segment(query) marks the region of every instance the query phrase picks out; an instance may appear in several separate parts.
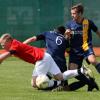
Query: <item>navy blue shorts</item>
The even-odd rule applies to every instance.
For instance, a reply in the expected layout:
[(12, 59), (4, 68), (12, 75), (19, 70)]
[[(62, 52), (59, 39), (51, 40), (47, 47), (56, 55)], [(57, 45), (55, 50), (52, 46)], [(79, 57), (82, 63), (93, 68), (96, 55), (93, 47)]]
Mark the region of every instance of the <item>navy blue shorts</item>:
[(86, 51), (81, 50), (83, 49), (77, 50), (72, 49), (70, 52), (69, 59), (69, 63), (74, 63), (78, 65), (79, 67), (79, 69), (82, 65), (83, 59), (87, 59), (89, 55), (93, 54), (94, 56), (94, 52), (92, 47), (91, 47)]

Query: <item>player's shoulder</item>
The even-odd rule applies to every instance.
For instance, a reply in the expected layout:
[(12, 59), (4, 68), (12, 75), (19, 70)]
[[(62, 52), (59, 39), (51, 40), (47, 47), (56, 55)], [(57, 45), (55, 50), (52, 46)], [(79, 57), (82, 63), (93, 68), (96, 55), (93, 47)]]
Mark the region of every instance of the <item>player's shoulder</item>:
[(73, 20), (68, 21), (66, 24), (72, 24), (76, 22)]
[(17, 44), (21, 42), (15, 39), (14, 38), (12, 44)]
[(41, 34), (45, 36), (49, 34), (50, 32), (51, 31), (46, 31), (42, 33)]
[(67, 22), (65, 26), (68, 27), (69, 27), (76, 24), (77, 23), (73, 20), (71, 20)]
[(43, 33), (45, 37), (50, 37), (54, 36), (54, 31), (47, 31)]
[(54, 33), (54, 31), (47, 31), (43, 32), (43, 34), (47, 34)]
[(51, 34), (56, 32), (54, 31), (51, 30), (51, 31), (48, 32), (51, 33)]
[(53, 35), (53, 36), (57, 34), (57, 32), (53, 30), (54, 31), (49, 31), (49, 35)]
[(83, 19), (85, 20), (89, 20), (87, 21), (91, 24), (95, 22), (94, 21), (90, 19), (86, 18)]

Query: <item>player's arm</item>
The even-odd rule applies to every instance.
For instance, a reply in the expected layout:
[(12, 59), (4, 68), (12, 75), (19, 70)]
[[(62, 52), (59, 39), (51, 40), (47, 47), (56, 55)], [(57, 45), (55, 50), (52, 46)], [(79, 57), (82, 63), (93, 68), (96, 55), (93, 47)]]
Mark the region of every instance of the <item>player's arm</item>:
[(100, 30), (98, 28), (94, 23), (95, 22), (90, 21), (90, 26), (95, 33), (100, 37)]
[(41, 35), (34, 36), (30, 38), (29, 38), (22, 43), (26, 44), (40, 40), (44, 40), (45, 36), (44, 38), (44, 35), (41, 34)]
[(0, 63), (1, 63), (7, 58), (16, 53), (16, 51), (15, 50), (12, 50), (5, 52), (1, 54), (0, 55)]
[(96, 32), (99, 37), (100, 37), (100, 30), (97, 30)]
[(2, 61), (9, 57), (10, 56), (11, 56), (10, 52), (6, 52), (2, 54), (0, 54), (0, 63), (2, 63)]
[(25, 40), (23, 43), (26, 44), (33, 42), (37, 40), (37, 38), (38, 37), (34, 36), (32, 37), (31, 37)]

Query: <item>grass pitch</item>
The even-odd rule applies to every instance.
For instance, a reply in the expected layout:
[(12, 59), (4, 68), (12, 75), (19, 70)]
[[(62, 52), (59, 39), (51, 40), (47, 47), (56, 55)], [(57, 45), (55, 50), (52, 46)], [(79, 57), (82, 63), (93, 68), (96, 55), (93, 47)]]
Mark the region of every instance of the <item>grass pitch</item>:
[[(0, 66), (0, 100), (99, 100), (100, 96), (100, 92), (95, 90), (92, 92), (87, 92), (87, 86), (84, 87), (76, 91), (72, 92), (49, 92), (39, 91), (32, 88), (30, 82), (33, 68), (34, 68), (32, 64), (28, 64), (28, 63), (22, 61), (22, 60), (12, 57), (13, 58), (10, 58), (3, 62)], [(96, 71), (93, 66), (90, 65), (91, 69), (93, 69), (94, 75), (99, 86), (100, 88), (100, 76)], [(75, 78), (69, 80), (70, 82), (70, 83), (77, 80), (73, 79)], [(100, 58), (96, 58), (99, 60), (100, 62)]]

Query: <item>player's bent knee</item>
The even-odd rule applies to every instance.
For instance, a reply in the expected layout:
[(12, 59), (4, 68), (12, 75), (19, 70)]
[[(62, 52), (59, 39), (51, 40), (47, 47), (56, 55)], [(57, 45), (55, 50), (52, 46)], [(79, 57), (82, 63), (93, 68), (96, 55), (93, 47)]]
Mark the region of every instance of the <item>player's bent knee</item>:
[(88, 58), (88, 60), (91, 64), (95, 64), (96, 63), (96, 59), (94, 55), (90, 55)]
[(64, 74), (60, 73), (56, 75), (54, 75), (54, 78), (57, 80), (63, 80), (63, 75)]

